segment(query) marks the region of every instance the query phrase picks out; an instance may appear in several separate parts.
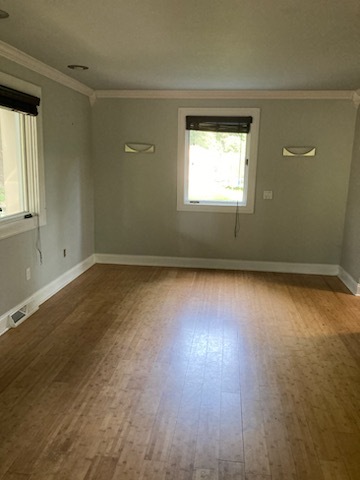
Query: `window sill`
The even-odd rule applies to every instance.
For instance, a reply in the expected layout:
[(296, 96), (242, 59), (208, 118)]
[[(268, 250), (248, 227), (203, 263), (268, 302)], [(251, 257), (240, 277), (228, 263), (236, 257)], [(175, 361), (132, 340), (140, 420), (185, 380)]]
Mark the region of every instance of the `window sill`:
[(188, 204), (183, 203), (177, 206), (178, 211), (198, 212), (229, 213), (233, 214), (237, 213), (242, 214), (254, 214), (254, 207), (250, 205), (239, 205), (237, 209), (237, 205), (220, 205), (198, 204)]
[(37, 217), (33, 217), (29, 218), (11, 219), (8, 220), (4, 219), (0, 221), (0, 239), (4, 239), (36, 228), (37, 226)]

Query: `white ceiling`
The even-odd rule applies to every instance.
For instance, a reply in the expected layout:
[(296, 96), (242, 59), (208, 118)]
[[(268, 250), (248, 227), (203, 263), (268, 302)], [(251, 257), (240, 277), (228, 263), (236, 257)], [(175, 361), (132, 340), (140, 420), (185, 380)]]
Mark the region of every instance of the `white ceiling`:
[[(190, 89), (341, 90), (356, 90), (360, 88), (360, 0), (105, 0), (100, 3), (94, 0), (0, 0), (0, 8), (9, 12), (10, 18), (0, 21), (0, 40), (9, 44), (95, 89), (170, 89), (183, 90)], [(87, 64), (89, 71), (75, 72), (67, 69), (67, 64)]]

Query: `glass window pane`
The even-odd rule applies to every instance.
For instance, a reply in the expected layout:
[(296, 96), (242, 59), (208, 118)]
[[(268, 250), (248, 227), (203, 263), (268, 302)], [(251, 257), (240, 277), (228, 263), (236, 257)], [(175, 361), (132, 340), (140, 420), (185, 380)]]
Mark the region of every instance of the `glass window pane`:
[(0, 209), (1, 207), (0, 216), (4, 217), (24, 212), (27, 208), (26, 204), (25, 187), (25, 174), (22, 141), (22, 128), (21, 130), (22, 115), (16, 112), (0, 108)]
[(189, 168), (188, 201), (198, 201), (238, 203), (244, 202), (245, 171), (247, 134), (197, 131), (189, 131)]

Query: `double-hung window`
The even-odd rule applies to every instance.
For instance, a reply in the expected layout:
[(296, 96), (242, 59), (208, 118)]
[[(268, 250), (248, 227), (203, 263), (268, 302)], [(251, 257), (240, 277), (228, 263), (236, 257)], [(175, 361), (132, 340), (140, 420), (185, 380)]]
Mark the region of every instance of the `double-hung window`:
[(178, 168), (178, 210), (195, 211), (253, 213), (254, 209), (256, 168), (258, 135), (259, 127), (259, 109), (231, 108), (179, 108)]
[(43, 168), (41, 152), (41, 141), (39, 129), (40, 88), (4, 74), (0, 74), (0, 239), (29, 230), (45, 223), (44, 212), (44, 193)]

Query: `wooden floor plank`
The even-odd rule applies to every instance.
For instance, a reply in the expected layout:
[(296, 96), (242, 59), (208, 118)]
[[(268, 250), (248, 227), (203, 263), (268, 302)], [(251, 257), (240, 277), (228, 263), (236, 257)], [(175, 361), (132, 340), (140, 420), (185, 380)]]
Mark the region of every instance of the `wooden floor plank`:
[(193, 475), (193, 480), (218, 480), (217, 472), (216, 470), (206, 469), (195, 469)]
[(324, 478), (324, 480), (351, 480), (351, 478), (347, 471), (347, 470), (343, 462), (321, 461), (321, 466)]
[(243, 437), (242, 424), (241, 401), (240, 395), (235, 393), (223, 393), (221, 395), (220, 433), (220, 447), (219, 451), (220, 459), (223, 460), (237, 462), (244, 462), (244, 454)]
[(116, 480), (341, 480), (358, 480), (360, 476), (360, 299), (349, 294), (337, 278), (319, 276), (147, 267), (96, 265), (42, 305), (40, 309), (18, 328), (0, 337), (0, 480)]
[(245, 472), (244, 463), (236, 462), (231, 462), (220, 460), (219, 463), (219, 473), (218, 480), (245, 480)]

